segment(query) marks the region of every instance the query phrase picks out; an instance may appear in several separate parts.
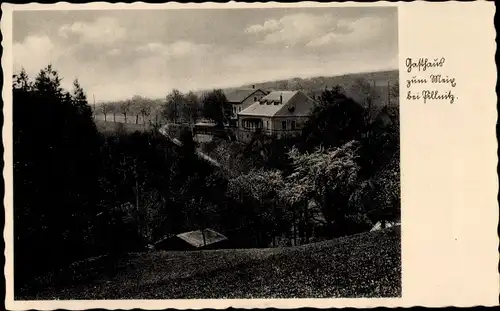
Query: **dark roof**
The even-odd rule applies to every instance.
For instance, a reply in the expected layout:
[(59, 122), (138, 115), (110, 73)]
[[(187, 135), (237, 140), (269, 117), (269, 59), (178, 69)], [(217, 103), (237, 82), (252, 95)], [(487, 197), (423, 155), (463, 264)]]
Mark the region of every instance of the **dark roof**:
[(254, 93), (259, 92), (263, 93), (264, 95), (267, 93), (260, 89), (248, 88), (238, 88), (240, 89), (236, 89), (225, 91), (224, 92), (228, 102), (236, 103), (240, 103), (242, 102), (254, 94)]
[[(201, 230), (194, 230), (196, 231), (184, 232), (186, 233), (177, 234), (176, 236), (181, 239), (195, 247), (203, 247), (204, 245), (203, 235)], [(216, 243), (227, 240), (225, 236), (211, 229), (204, 229), (206, 245), (208, 245)]]

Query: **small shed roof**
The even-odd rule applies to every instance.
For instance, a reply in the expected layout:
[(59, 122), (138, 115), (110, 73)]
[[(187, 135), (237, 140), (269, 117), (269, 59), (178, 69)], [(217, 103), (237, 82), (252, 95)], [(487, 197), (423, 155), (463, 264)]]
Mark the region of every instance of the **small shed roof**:
[[(400, 222), (390, 221), (386, 221), (385, 228), (388, 228), (396, 226), (400, 226), (401, 224)], [(370, 231), (375, 231), (383, 229), (382, 226), (382, 222), (380, 221), (378, 221), (372, 228)]]
[[(176, 236), (181, 239), (195, 247), (204, 247), (204, 241), (203, 237), (202, 230), (196, 230), (192, 231), (178, 234)], [(211, 229), (204, 229), (206, 245), (208, 245), (216, 243), (227, 240), (227, 237)]]
[(216, 123), (212, 122), (199, 122), (194, 125), (197, 127), (215, 127), (216, 125)]

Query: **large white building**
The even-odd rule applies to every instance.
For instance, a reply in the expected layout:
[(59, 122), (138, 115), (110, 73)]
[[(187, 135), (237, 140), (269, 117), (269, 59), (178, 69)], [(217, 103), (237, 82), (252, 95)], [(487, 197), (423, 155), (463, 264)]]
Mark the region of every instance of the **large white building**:
[(252, 104), (238, 113), (238, 139), (241, 141), (249, 141), (252, 137), (254, 132), (259, 129), (264, 133), (278, 137), (286, 135), (295, 135), (300, 133), (305, 123), (308, 119), (315, 102), (312, 98), (308, 96), (301, 91), (273, 91)]

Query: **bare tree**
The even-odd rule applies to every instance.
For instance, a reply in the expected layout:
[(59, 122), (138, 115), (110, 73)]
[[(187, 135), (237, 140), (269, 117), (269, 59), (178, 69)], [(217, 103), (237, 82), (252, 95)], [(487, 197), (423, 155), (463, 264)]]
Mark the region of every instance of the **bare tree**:
[(110, 110), (110, 106), (106, 103), (104, 103), (100, 105), (100, 110), (101, 112), (104, 116), (104, 120), (106, 123), (107, 119), (107, 112), (108, 114)]
[(115, 124), (116, 120), (116, 114), (118, 111), (118, 104), (114, 102), (108, 102), (110, 103), (106, 103), (108, 111), (108, 113), (111, 113), (113, 117), (113, 121)]
[(131, 106), (133, 101), (127, 100), (120, 105), (120, 110), (121, 112), (124, 116), (124, 123), (127, 123), (127, 115), (130, 111)]
[(146, 116), (148, 116), (151, 114), (152, 108), (151, 102), (147, 101), (143, 101), (141, 104), (140, 108), (140, 112), (142, 116), (144, 129), (145, 129), (146, 125)]

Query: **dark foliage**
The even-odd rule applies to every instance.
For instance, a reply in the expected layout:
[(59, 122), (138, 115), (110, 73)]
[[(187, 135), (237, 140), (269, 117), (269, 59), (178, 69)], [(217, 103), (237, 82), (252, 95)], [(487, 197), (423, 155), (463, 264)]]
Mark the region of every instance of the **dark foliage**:
[(311, 116), (299, 137), (284, 137), (276, 139), (257, 132), (246, 148), (246, 153), (252, 161), (254, 166), (269, 169), (280, 169), (285, 177), (291, 173), (291, 161), (287, 154), (293, 146), (303, 153), (311, 153), (319, 147), (327, 149), (340, 147), (351, 141), (359, 142), (356, 159), (359, 169), (356, 182), (341, 191), (337, 189), (327, 189), (320, 201), (327, 226), (316, 230), (330, 237), (348, 235), (368, 230), (378, 220), (399, 218), (400, 201), (399, 184), (399, 111), (397, 107), (387, 106), (381, 109), (370, 105), (361, 105), (346, 95), (341, 87), (337, 86), (323, 91), (319, 101), (312, 111)]
[(221, 128), (224, 124), (228, 122), (230, 117), (232, 114), (231, 107), (228, 103), (226, 97), (224, 93), (221, 89), (216, 89), (203, 95), (201, 100), (203, 109), (203, 116), (208, 119), (212, 120)]
[(83, 93), (77, 89), (74, 97), (62, 90), (57, 72), (49, 66), (40, 72), (32, 84), (23, 71), (16, 79), (13, 89), (14, 191), (14, 222), (15, 252), (14, 261), (16, 281), (20, 283), (32, 274), (69, 262), (84, 255), (92, 242), (92, 219), (96, 214), (96, 195), (98, 191), (99, 137)]
[(320, 145), (324, 147), (337, 147), (353, 140), (359, 140), (365, 129), (365, 123), (364, 118), (366, 113), (364, 108), (353, 100), (345, 96), (339, 88), (335, 88), (331, 90), (325, 90), (321, 96), (320, 101), (311, 113), (311, 117), (306, 124), (303, 132), (304, 144), (305, 150), (310, 150)]
[[(16, 294), (37, 276), (66, 266), (71, 262), (93, 256), (105, 255), (105, 270), (111, 268), (125, 253), (143, 251), (150, 245), (166, 236), (197, 229), (212, 228), (226, 235), (233, 248), (267, 247), (276, 244), (276, 237), (284, 237), (295, 245), (321, 238), (338, 237), (368, 230), (375, 221), (399, 218), (399, 116), (397, 110), (386, 108), (378, 111), (374, 118), (366, 118), (374, 112), (344, 95), (340, 87), (324, 91), (301, 135), (277, 139), (258, 132), (247, 146), (231, 151), (231, 142), (219, 142), (205, 151), (217, 152), (224, 167), (215, 167), (201, 158), (190, 128), (179, 126), (178, 136), (183, 146), (177, 146), (154, 129), (147, 131), (144, 125), (140, 131), (127, 130), (120, 122), (115, 131), (98, 134), (84, 91), (76, 79), (72, 93), (62, 90), (57, 72), (49, 65), (32, 82), (23, 70), (14, 78), (14, 218)], [(215, 90), (202, 97), (204, 117), (214, 120), (221, 132), (231, 113), (222, 90)], [(310, 156), (310, 161), (329, 169), (330, 175), (306, 176), (310, 182), (306, 188), (299, 182), (284, 195), (281, 191), (296, 171), (295, 160)], [(351, 140), (357, 145), (348, 156), (324, 157), (341, 149)], [(175, 90), (169, 97), (171, 109), (187, 99)], [(247, 267), (249, 273), (268, 273), (274, 259), (264, 268)], [(328, 294), (350, 296), (348, 292), (326, 291), (318, 293), (318, 298)], [(197, 112), (189, 110), (182, 118), (196, 120)], [(348, 163), (335, 166), (327, 166), (332, 159)], [(370, 295), (376, 289), (355, 285)], [(143, 120), (150, 112), (143, 102), (142, 107)], [(295, 158), (288, 152), (295, 146), (300, 154)], [(195, 96), (191, 96), (189, 107), (198, 107)], [(312, 221), (317, 213), (323, 216), (322, 223)], [(292, 267), (298, 267), (285, 256), (282, 260)], [(177, 120), (178, 111), (165, 113)], [(241, 277), (229, 271), (228, 279)], [(191, 295), (172, 292), (173, 297)], [(320, 195), (311, 195), (311, 190), (322, 191)], [(398, 293), (387, 287), (384, 293)], [(317, 203), (313, 208), (308, 205), (312, 200)], [(314, 169), (299, 173), (307, 175)], [(285, 202), (288, 195), (293, 203)], [(125, 117), (128, 110), (121, 110)]]

